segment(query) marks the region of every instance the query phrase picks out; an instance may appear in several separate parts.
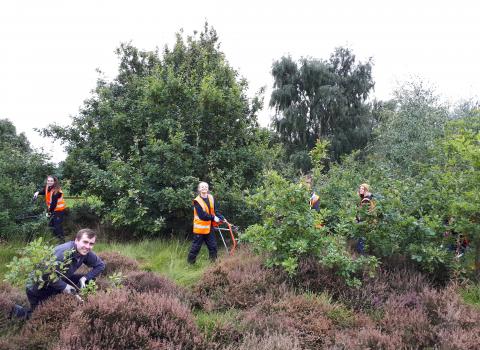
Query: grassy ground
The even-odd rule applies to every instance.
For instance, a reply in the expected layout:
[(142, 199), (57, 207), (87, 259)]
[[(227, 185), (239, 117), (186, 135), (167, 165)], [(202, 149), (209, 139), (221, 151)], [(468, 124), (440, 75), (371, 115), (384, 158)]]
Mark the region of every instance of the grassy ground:
[[(182, 286), (189, 286), (195, 283), (201, 276), (204, 271), (210, 264), (206, 247), (202, 248), (195, 265), (189, 265), (186, 260), (191, 243), (189, 241), (169, 240), (161, 240), (145, 240), (136, 242), (124, 243), (117, 242), (111, 243), (103, 243), (99, 242), (94, 248), (94, 252), (113, 251), (135, 259), (140, 263), (143, 270), (151, 271), (159, 273), (169, 278)], [(6, 266), (17, 252), (25, 244), (18, 242), (0, 243), (0, 278), (2, 281), (7, 270)], [(224, 253), (221, 249), (218, 253)]]
[(166, 276), (182, 286), (188, 286), (194, 284), (201, 276), (206, 267), (210, 264), (206, 247), (203, 247), (198, 257), (196, 264), (192, 266), (187, 263), (187, 257), (191, 242), (186, 241), (172, 240), (144, 240), (132, 243), (100, 243), (95, 246), (95, 251), (99, 252), (106, 251), (114, 251), (126, 256), (136, 259), (140, 263), (143, 270), (157, 272)]

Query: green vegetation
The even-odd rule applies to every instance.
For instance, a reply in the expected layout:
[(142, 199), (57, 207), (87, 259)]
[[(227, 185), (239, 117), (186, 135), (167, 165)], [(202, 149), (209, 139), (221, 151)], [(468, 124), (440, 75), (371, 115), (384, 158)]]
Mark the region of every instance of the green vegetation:
[(42, 184), (46, 175), (52, 173), (53, 165), (47, 162), (47, 156), (31, 149), (30, 145), (24, 134), (17, 135), (14, 125), (8, 120), (0, 119), (0, 234), (0, 238), (9, 240), (16, 239), (21, 240), (30, 237), (35, 233), (43, 230), (44, 222), (38, 219), (42, 212), (40, 205), (36, 205), (31, 202), (32, 197), (38, 186)]
[[(13, 258), (16, 250), (46, 232), (46, 219), (41, 217), (42, 203), (28, 203), (34, 190), (52, 170), (62, 175), (66, 190), (84, 198), (71, 201), (67, 232), (74, 233), (79, 226), (99, 228), (101, 238), (95, 250), (104, 254), (109, 272), (97, 280), (98, 292), (78, 311), (67, 298), (48, 305), (24, 328), (28, 336), (9, 339), (20, 348), (104, 348), (112, 343), (139, 349), (164, 347), (209, 349), (428, 348), (476, 348), (480, 342), (480, 285), (480, 105), (467, 103), (453, 112), (420, 83), (404, 83), (389, 101), (366, 102), (373, 84), (370, 62), (357, 64), (351, 50), (338, 48), (328, 60), (282, 58), (271, 67), (275, 85), (269, 104), (276, 109), (272, 130), (260, 128), (256, 122), (264, 91), (248, 99), (246, 80), (240, 77), (220, 50), (217, 33), (208, 26), (191, 37), (178, 34), (174, 46), (160, 51), (143, 51), (124, 43), (117, 52), (120, 62), (118, 75), (111, 81), (99, 80), (93, 93), (69, 126), (51, 126), (42, 133), (66, 144), (68, 159), (55, 170), (44, 155), (30, 149), (24, 135), (17, 135), (12, 123), (0, 119), (0, 275), (21, 286), (30, 270), (39, 278), (38, 263), (53, 263), (43, 256), (52, 248), (37, 240), (27, 245), (22, 259)], [(193, 193), (199, 180), (208, 181), (219, 206), (229, 221), (241, 227), (244, 249), (212, 266), (204, 248), (194, 267), (186, 262), (190, 242), (178, 239), (191, 231)], [(13, 300), (21, 300), (12, 285), (2, 284), (0, 292), (0, 309), (9, 312)], [(357, 188), (367, 182), (373, 195), (372, 206), (361, 206)], [(92, 318), (94, 309), (99, 333), (87, 334), (76, 324)], [(308, 203), (313, 190), (319, 196), (320, 210), (312, 210)], [(113, 336), (112, 327), (122, 327), (124, 338)], [(313, 177), (313, 189), (303, 182), (304, 174)], [(365, 250), (353, 248), (358, 241), (365, 242)], [(112, 317), (112, 296), (116, 298), (115, 313)]]
[(194, 284), (200, 277), (204, 270), (209, 264), (208, 255), (206, 249), (202, 249), (195, 265), (189, 265), (186, 258), (190, 247), (190, 242), (175, 240), (143, 240), (138, 242), (128, 243), (105, 243), (99, 242), (95, 247), (95, 251), (99, 252), (108, 251), (117, 252), (125, 256), (136, 259), (140, 263), (141, 269), (160, 273), (168, 277), (180, 285), (187, 286)]

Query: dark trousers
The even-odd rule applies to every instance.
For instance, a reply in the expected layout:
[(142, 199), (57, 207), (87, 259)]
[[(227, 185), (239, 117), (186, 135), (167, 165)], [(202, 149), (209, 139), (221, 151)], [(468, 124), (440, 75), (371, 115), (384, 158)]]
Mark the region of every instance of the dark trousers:
[(209, 251), (210, 260), (215, 260), (217, 257), (217, 245), (214, 232), (210, 232), (209, 234), (194, 234), (192, 245), (190, 251), (188, 255), (188, 262), (192, 264), (195, 263), (198, 254), (204, 241)]
[[(30, 288), (26, 288), (26, 292), (30, 305), (32, 311), (41, 303), (51, 297), (58, 294), (62, 293), (62, 290), (58, 290), (53, 288), (49, 286), (45, 286), (39, 290), (36, 286)], [(68, 278), (72, 281), (64, 280), (64, 281), (69, 284), (72, 282), (79, 288), (79, 279), (84, 275), (76, 274)]]
[[(48, 286), (38, 289), (36, 285), (30, 288), (26, 288), (26, 294), (30, 304), (30, 309), (25, 308), (19, 305), (14, 306), (11, 312), (11, 318), (20, 318), (25, 319), (29, 318), (31, 314), (36, 308), (40, 304), (44, 301), (53, 296), (59, 294), (63, 292), (62, 290), (58, 290)], [(79, 286), (79, 279), (84, 275), (75, 274), (69, 278), (71, 281), (65, 280), (66, 283), (71, 284), (72, 281), (78, 288)]]
[(58, 212), (54, 212), (51, 217), (49, 222), (49, 226), (53, 229), (53, 233), (56, 238), (61, 242), (63, 243), (65, 241), (63, 228), (62, 224), (64, 220), (64, 213), (65, 212), (62, 211)]

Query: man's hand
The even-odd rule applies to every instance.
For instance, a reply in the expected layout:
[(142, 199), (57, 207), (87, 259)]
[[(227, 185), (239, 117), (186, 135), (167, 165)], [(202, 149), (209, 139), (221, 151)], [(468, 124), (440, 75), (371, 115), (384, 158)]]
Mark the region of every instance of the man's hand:
[(69, 284), (68, 283), (62, 292), (68, 294), (75, 294), (75, 290), (76, 291), (74, 287)]
[(83, 278), (82, 276), (79, 280), (79, 284), (81, 289), (85, 288), (86, 286), (86, 277), (84, 276)]
[(35, 200), (36, 200), (39, 194), (38, 190), (37, 192), (34, 193), (33, 198)]
[(216, 216), (214, 216), (214, 221), (217, 223), (221, 222), (220, 221), (220, 219)]

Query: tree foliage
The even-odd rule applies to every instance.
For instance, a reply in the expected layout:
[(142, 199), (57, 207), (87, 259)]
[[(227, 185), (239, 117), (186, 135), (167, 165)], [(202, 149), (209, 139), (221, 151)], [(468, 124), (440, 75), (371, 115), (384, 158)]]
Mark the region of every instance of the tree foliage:
[(243, 191), (254, 183), (274, 151), (267, 149), (272, 143), (271, 138), (258, 128), (256, 114), (261, 105), (261, 94), (250, 101), (246, 95), (247, 84), (229, 64), (220, 49), (216, 32), (206, 24), (203, 32), (185, 38), (179, 33), (172, 48), (165, 47), (162, 52), (141, 51), (129, 44), (123, 44), (117, 51), (120, 61), (118, 76), (111, 83), (100, 79), (93, 95), (84, 105), (70, 127), (53, 126), (43, 133), (62, 139), (67, 145), (68, 156), (65, 163), (65, 175), (71, 179), (72, 190), (96, 195), (103, 201), (107, 219), (117, 226), (139, 233), (158, 233), (167, 226), (174, 230), (191, 222), (191, 203), (193, 192), (199, 180), (210, 182), (213, 191), (227, 215), (236, 216), (240, 222), (252, 216), (244, 211)]
[(17, 134), (14, 126), (9, 120), (1, 119), (0, 126), (0, 238), (4, 238), (24, 237), (33, 233), (39, 229), (39, 222), (31, 220), (32, 216), (34, 219), (41, 211), (41, 209), (32, 205), (30, 200), (38, 185), (42, 183), (46, 175), (52, 172), (53, 168), (45, 154), (32, 150), (29, 143), (24, 134)]
[[(362, 159), (357, 152), (344, 159), (341, 165), (333, 165), (327, 174), (317, 174), (316, 182), (322, 208), (329, 211), (325, 220), (334, 233), (354, 238), (365, 237), (367, 252), (382, 259), (388, 259), (393, 256), (404, 256), (440, 280), (452, 275), (452, 271), (462, 273), (472, 271), (475, 267), (472, 262), (477, 261), (476, 270), (480, 269), (479, 228), (479, 171), (478, 166), (479, 134), (479, 113), (473, 109), (469, 115), (448, 121), (446, 111), (433, 97), (432, 92), (417, 85), (404, 86), (398, 93), (394, 108), (391, 103), (381, 114), (375, 140), (367, 147), (368, 153)], [(371, 185), (376, 204), (375, 209), (362, 212), (363, 221), (355, 223), (355, 216), (359, 214), (357, 188), (364, 181)], [(471, 243), (466, 255), (456, 259), (455, 248), (460, 235), (467, 237)]]
[(371, 74), (372, 66), (371, 60), (365, 63), (356, 63), (355, 55), (348, 49), (342, 48), (337, 48), (328, 61), (324, 60), (302, 58), (298, 64), (290, 57), (284, 57), (273, 63), (272, 74), (274, 78), (274, 89), (271, 96), (270, 104), (276, 111), (273, 121), (273, 125), (288, 147), (291, 154), (303, 168), (308, 168), (308, 151), (313, 148), (317, 139), (329, 139), (331, 143), (331, 151), (335, 160), (341, 156), (366, 145), (372, 125), (369, 107), (365, 101), (374, 85)]
[(353, 257), (346, 248), (346, 237), (341, 235), (334, 236), (329, 234), (329, 226), (324, 225), (325, 219), (329, 214), (328, 209), (324, 209), (319, 212), (311, 209), (308, 204), (309, 196), (306, 187), (302, 184), (295, 184), (290, 182), (274, 172), (265, 173), (264, 183), (251, 198), (251, 204), (261, 213), (262, 223), (253, 225), (248, 228), (242, 238), (252, 243), (258, 250), (268, 254), (268, 262), (272, 265), (282, 266), (290, 275), (295, 273), (300, 259), (306, 257), (313, 256), (324, 266), (331, 269), (344, 278), (347, 283), (353, 285), (359, 285), (360, 281), (358, 277), (366, 270), (371, 271), (377, 266), (377, 260), (373, 257)]

